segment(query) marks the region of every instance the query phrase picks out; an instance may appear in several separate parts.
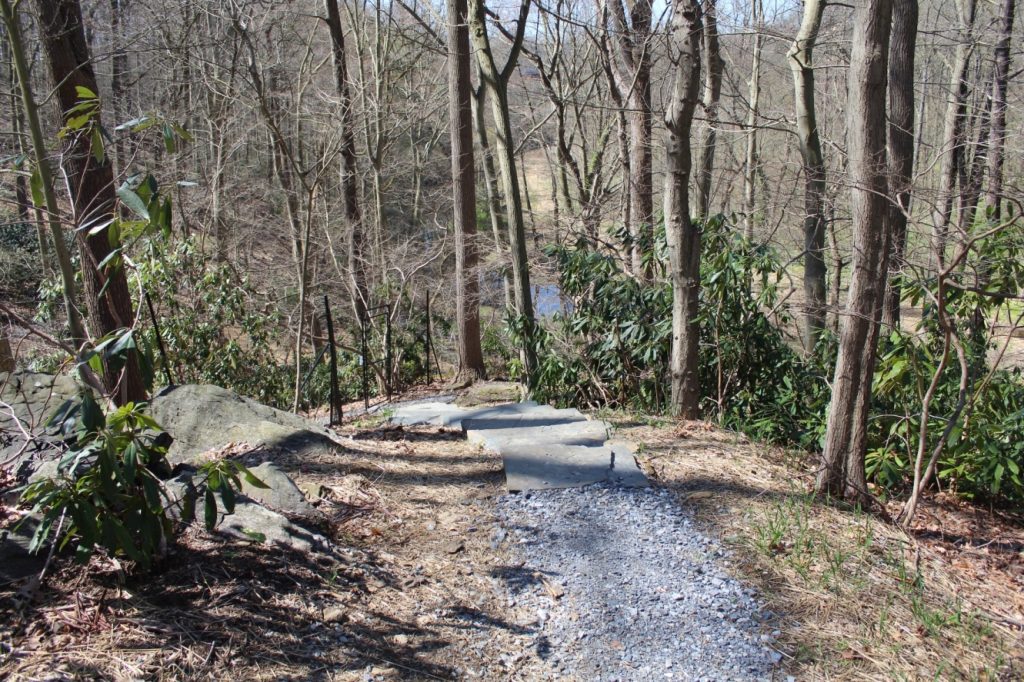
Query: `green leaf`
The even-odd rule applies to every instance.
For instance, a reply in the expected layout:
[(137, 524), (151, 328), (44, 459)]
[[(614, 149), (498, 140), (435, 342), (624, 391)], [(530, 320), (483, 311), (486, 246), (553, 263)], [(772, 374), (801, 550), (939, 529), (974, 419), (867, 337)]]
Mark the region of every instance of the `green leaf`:
[(165, 148), (168, 153), (174, 153), (176, 149), (174, 131), (170, 125), (166, 123), (162, 127), (162, 131)]
[(247, 468), (243, 468), (242, 474), (248, 484), (259, 489), (270, 489), (270, 486), (265, 483), (253, 474)]
[(204, 512), (204, 520), (205, 526), (208, 531), (212, 531), (216, 524), (217, 518), (216, 499), (212, 490), (208, 486), (205, 491)]
[(221, 494), (226, 513), (230, 514), (234, 513), (236, 502), (235, 490), (229, 485), (224, 485)]
[(81, 422), (83, 427), (88, 434), (97, 431), (105, 425), (105, 419), (101, 408), (89, 392), (83, 392), (81, 406)]
[(94, 100), (98, 98), (97, 94), (90, 89), (84, 86), (76, 86), (76, 92), (79, 99), (90, 99)]
[(105, 147), (99, 126), (97, 126), (92, 129), (91, 136), (91, 148), (93, 156), (97, 163), (102, 165), (105, 160)]
[(125, 186), (121, 186), (117, 191), (118, 196), (125, 205), (136, 214), (148, 221), (152, 219), (151, 218), (145, 202), (136, 192)]

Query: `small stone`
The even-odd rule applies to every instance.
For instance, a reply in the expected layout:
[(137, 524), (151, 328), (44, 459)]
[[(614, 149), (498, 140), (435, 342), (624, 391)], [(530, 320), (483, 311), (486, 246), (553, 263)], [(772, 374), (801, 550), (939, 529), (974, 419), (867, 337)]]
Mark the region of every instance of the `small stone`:
[(346, 611), (340, 607), (332, 606), (324, 609), (323, 614), (323, 621), (329, 623), (334, 623), (343, 622), (347, 616)]

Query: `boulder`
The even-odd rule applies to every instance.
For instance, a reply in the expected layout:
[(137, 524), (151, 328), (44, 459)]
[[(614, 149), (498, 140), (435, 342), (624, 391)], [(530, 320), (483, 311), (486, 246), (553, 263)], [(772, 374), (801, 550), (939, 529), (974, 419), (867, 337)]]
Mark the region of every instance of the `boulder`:
[(0, 529), (0, 585), (11, 583), (39, 573), (43, 569), (49, 549), (45, 548), (34, 554), (30, 554), (28, 550), (33, 536), (39, 523), (39, 517), (30, 516), (19, 525), (12, 528)]
[(264, 462), (258, 466), (250, 468), (252, 474), (269, 487), (265, 489), (253, 486), (243, 479), (242, 484), (242, 494), (268, 508), (292, 518), (296, 517), (307, 520), (319, 520), (322, 516), (310, 503), (292, 479), (285, 474), (279, 467), (270, 462)]
[[(0, 400), (11, 407), (0, 410), (0, 462), (6, 462), (12, 472), (24, 480), (38, 467), (40, 461), (51, 457), (56, 451), (49, 447), (50, 443), (62, 440), (61, 436), (49, 436), (44, 433), (44, 426), (56, 409), (66, 401), (78, 395), (82, 388), (70, 375), (55, 375), (24, 371), (0, 373)], [(25, 440), (22, 433), (23, 429), (38, 438), (36, 442), (25, 449)]]
[(150, 415), (175, 439), (167, 454), (171, 464), (200, 464), (204, 453), (221, 448), (232, 443), (248, 443), (268, 453), (283, 453), (301, 458), (331, 451), (336, 445), (329, 431), (314, 421), (272, 408), (219, 387), (206, 385), (183, 385), (163, 389), (151, 400)]
[(269, 547), (285, 549), (305, 554), (325, 553), (330, 551), (329, 542), (322, 536), (306, 529), (292, 522), (285, 516), (255, 502), (243, 499), (237, 502), (234, 513), (224, 515), (216, 529), (218, 533), (237, 539), (255, 542)]

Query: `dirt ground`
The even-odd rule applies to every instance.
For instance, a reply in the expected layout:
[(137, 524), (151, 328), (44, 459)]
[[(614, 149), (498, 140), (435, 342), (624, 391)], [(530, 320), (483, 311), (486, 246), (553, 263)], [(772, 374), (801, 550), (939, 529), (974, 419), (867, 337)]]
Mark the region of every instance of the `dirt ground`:
[[(316, 461), (295, 461), (284, 453), (275, 461), (293, 477), (330, 521), (321, 530), (338, 544), (338, 557), (316, 560), (222, 539), (195, 528), (185, 533), (177, 550), (155, 574), (125, 576), (124, 567), (109, 559), (94, 559), (87, 572), (60, 562), (33, 602), (19, 607), (15, 592), (0, 593), (0, 678), (15, 680), (113, 679), (118, 680), (252, 679), (257, 680), (527, 679), (503, 662), (502, 652), (524, 652), (534, 627), (506, 606), (502, 581), (524, 579), (492, 537), (494, 497), (504, 493), (500, 458), (467, 443), (459, 432), (435, 427), (389, 427), (378, 418), (354, 417), (339, 430), (344, 446)], [(612, 413), (599, 415), (615, 424), (616, 436), (638, 444), (638, 457), (654, 482), (672, 488), (707, 530), (733, 547), (735, 572), (754, 587), (779, 620), (784, 672), (801, 680), (965, 679), (1007, 680), (1024, 678), (1024, 519), (942, 498), (928, 500), (914, 528), (904, 533), (878, 516), (823, 504), (809, 497), (810, 465), (799, 456), (752, 443), (740, 436), (697, 421), (684, 424)]]
[(363, 420), (338, 429), (346, 445), (318, 461), (293, 461), (285, 454), (275, 460), (307, 492), (330, 521), (322, 530), (340, 546), (338, 558), (314, 560), (235, 542), (227, 543), (199, 529), (187, 530), (175, 552), (155, 574), (125, 577), (121, 566), (109, 559), (94, 559), (88, 572), (61, 563), (32, 605), (18, 609), (16, 593), (0, 594), (0, 678), (15, 680), (72, 679), (220, 679), (279, 680), (447, 679), (475, 677), (494, 665), (492, 650), (514, 650), (524, 627), (505, 621), (496, 583), (510, 570), (490, 544), (490, 498), (502, 491), (501, 459), (467, 443), (460, 433), (437, 428), (390, 428)]

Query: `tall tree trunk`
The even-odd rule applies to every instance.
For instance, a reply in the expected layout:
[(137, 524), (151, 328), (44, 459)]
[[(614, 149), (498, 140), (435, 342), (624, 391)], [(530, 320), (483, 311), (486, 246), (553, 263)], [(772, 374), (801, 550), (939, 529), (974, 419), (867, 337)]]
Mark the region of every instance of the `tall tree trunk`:
[(325, 0), (328, 26), (331, 35), (336, 87), (339, 98), (341, 137), (341, 177), (345, 220), (349, 231), (347, 243), (347, 256), (353, 309), (357, 319), (361, 320), (365, 318), (370, 296), (365, 269), (364, 247), (365, 235), (362, 212), (359, 197), (352, 99), (350, 93), (346, 53), (338, 0)]
[(877, 344), (885, 291), (890, 242), (887, 223), (888, 201), (886, 138), (886, 110), (877, 103), (886, 101), (887, 66), (892, 12), (891, 0), (864, 0), (856, 9), (852, 41), (847, 120), (853, 239), (852, 271), (846, 314), (843, 321), (821, 466), (816, 477), (816, 491), (820, 494), (831, 494), (864, 504), (870, 502), (865, 473), (866, 439)]
[(711, 185), (716, 150), (719, 119), (719, 105), (721, 93), (724, 62), (721, 56), (720, 43), (717, 28), (717, 12), (715, 0), (706, 0), (704, 7), (703, 43), (704, 71), (704, 90), (702, 102), (706, 123), (699, 149), (697, 181), (697, 215), (702, 219), (708, 216), (710, 209)]
[[(109, 4), (110, 16), (110, 35), (112, 55), (111, 62), (111, 87), (112, 113), (115, 120), (115, 126), (125, 122), (126, 98), (125, 79), (128, 72), (128, 62), (127, 53), (124, 48), (123, 28), (126, 0), (110, 0)], [(124, 147), (123, 136), (116, 136), (114, 140), (114, 161), (117, 165), (116, 172), (124, 173), (127, 162), (127, 157)]]
[(473, 148), (473, 123), (471, 97), (471, 79), (467, 0), (448, 0), (448, 71), (453, 201), (453, 218), (455, 227), (456, 285), (456, 308), (460, 373), (463, 377), (471, 379), (482, 378), (486, 373), (481, 346), (479, 314), (479, 285), (477, 267), (475, 171)]
[[(74, 212), (75, 231), (79, 238), (86, 300), (90, 320), (102, 335), (134, 326), (132, 303), (124, 269), (113, 264), (101, 269), (100, 265), (118, 244), (112, 244), (109, 229), (97, 230), (93, 228), (113, 219), (116, 203), (113, 170), (108, 156), (93, 148), (91, 136), (81, 130), (68, 136), (64, 153)], [(98, 88), (85, 36), (79, 0), (37, 0), (43, 47), (47, 55), (63, 118), (66, 122), (75, 115), (72, 110), (80, 101), (78, 87), (98, 94)], [(105, 372), (105, 385), (118, 405), (146, 400), (146, 393), (136, 355), (130, 352), (122, 372), (116, 373), (108, 366)], [(98, 111), (91, 125), (99, 127), (101, 123)]]
[(746, 120), (747, 140), (744, 168), (744, 236), (751, 243), (754, 238), (756, 205), (756, 186), (758, 158), (758, 134), (757, 127), (759, 114), (761, 63), (764, 42), (763, 25), (763, 0), (751, 0), (751, 27), (755, 31), (749, 87), (749, 107)]
[(474, 127), (481, 150), (483, 172), (489, 212), (496, 251), (499, 255), (500, 273), (502, 279), (505, 305), (506, 309), (512, 309), (514, 304), (509, 269), (510, 253), (507, 242), (508, 228), (505, 222), (506, 212), (497, 182), (497, 175), (487, 132), (484, 105), (486, 98), (486, 88), (481, 84), (479, 88), (473, 89), (472, 102), (474, 121)]
[(491, 47), (486, 19), (487, 11), (483, 0), (469, 0), (470, 32), (483, 84), (489, 92), (496, 131), (497, 160), (505, 195), (513, 273), (515, 310), (522, 338), (521, 359), (527, 381), (532, 381), (537, 363), (535, 344), (535, 325), (527, 250), (526, 233), (519, 179), (515, 162), (515, 153), (508, 97), (508, 83), (515, 70), (525, 33), (526, 23), (531, 0), (521, 0), (515, 35), (511, 37), (510, 53), (503, 68), (498, 70)]
[(700, 386), (698, 368), (699, 329), (697, 318), (700, 280), (699, 271), (701, 252), (700, 230), (690, 216), (689, 191), (692, 158), (691, 145), (692, 123), (697, 102), (700, 81), (702, 20), (700, 7), (696, 0), (674, 0), (671, 20), (670, 59), (675, 68), (673, 92), (665, 113), (665, 123), (667, 130), (667, 169), (664, 192), (664, 209), (673, 296), (672, 307), (672, 339), (669, 363), (671, 386), (670, 412), (687, 420), (699, 417)]
[(621, 0), (609, 0), (610, 17), (615, 30), (615, 46), (618, 59), (612, 61), (618, 91), (624, 99), (629, 112), (629, 221), (627, 225), (633, 240), (631, 252), (631, 266), (634, 276), (649, 280), (651, 272), (643, 257), (644, 248), (650, 244), (653, 234), (653, 203), (652, 146), (653, 118), (651, 106), (651, 68), (653, 0), (632, 0), (628, 19)]
[(999, 39), (995, 47), (991, 110), (990, 144), (987, 157), (988, 169), (988, 180), (985, 201), (991, 212), (992, 220), (999, 221), (1002, 215), (1003, 185), (1004, 174), (1003, 169), (1005, 159), (1007, 96), (1011, 58), (1011, 45), (1015, 14), (1016, 0), (1003, 0), (999, 29)]
[(893, 0), (893, 16), (889, 60), (889, 131), (888, 148), (890, 167), (891, 196), (888, 214), (892, 243), (890, 270), (882, 321), (887, 328), (898, 329), (900, 324), (901, 281), (905, 264), (904, 259), (907, 237), (907, 228), (913, 178), (915, 117), (914, 84), (916, 43), (918, 19), (918, 0)]
[(806, 353), (812, 352), (821, 333), (825, 329), (827, 309), (826, 290), (827, 271), (824, 257), (826, 221), (826, 172), (818, 128), (815, 103), (813, 51), (817, 41), (825, 4), (824, 0), (806, 0), (801, 25), (788, 55), (794, 82), (797, 126), (804, 176), (804, 272), (803, 283), (805, 302), (803, 341)]
[(946, 248), (954, 201), (957, 179), (963, 166), (966, 105), (969, 88), (968, 70), (973, 49), (973, 32), (977, 0), (964, 0), (960, 8), (962, 27), (960, 40), (957, 46), (951, 72), (950, 83), (951, 96), (947, 106), (944, 123), (944, 130), (940, 151), (942, 155), (938, 196), (933, 214), (933, 250), (937, 263), (937, 269), (941, 270), (945, 262)]

